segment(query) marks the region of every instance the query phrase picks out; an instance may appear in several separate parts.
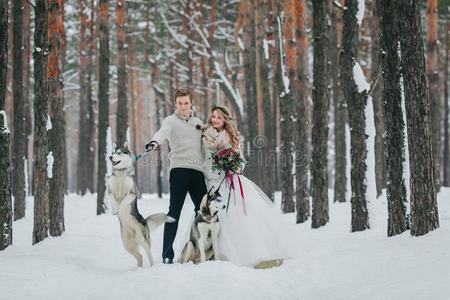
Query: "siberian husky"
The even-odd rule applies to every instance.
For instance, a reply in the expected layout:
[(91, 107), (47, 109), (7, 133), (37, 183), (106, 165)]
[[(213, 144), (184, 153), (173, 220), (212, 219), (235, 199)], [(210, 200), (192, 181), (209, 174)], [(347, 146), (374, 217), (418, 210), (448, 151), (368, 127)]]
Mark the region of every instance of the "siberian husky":
[(219, 192), (217, 191), (211, 194), (212, 187), (211, 189), (203, 198), (198, 213), (193, 222), (190, 233), (190, 239), (183, 248), (181, 255), (178, 261), (181, 263), (185, 263), (192, 260), (196, 265), (200, 262), (204, 262), (207, 260), (219, 260), (220, 258), (218, 251), (218, 244), (220, 228), (218, 213), (221, 206), (219, 203), (221, 201)]
[(107, 189), (112, 208), (113, 215), (118, 215), (121, 227), (121, 235), (124, 248), (132, 255), (136, 258), (138, 267), (142, 267), (142, 257), (139, 251), (140, 246), (145, 249), (151, 267), (154, 263), (151, 252), (151, 244), (150, 233), (165, 222), (174, 222), (174, 219), (163, 213), (153, 214), (146, 218), (141, 215), (137, 208), (137, 200), (139, 196), (137, 186), (134, 177), (134, 165), (135, 159), (126, 141), (122, 147), (118, 147), (114, 144), (113, 154), (109, 157), (112, 164), (113, 172), (109, 180)]

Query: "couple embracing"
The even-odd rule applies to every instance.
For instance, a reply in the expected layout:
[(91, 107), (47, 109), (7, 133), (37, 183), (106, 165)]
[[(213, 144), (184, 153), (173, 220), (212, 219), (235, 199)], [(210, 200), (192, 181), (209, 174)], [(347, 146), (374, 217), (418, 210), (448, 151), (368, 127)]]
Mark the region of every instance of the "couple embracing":
[(239, 132), (227, 108), (223, 106), (216, 106), (211, 109), (206, 125), (199, 119), (193, 116), (192, 105), (192, 95), (189, 89), (178, 89), (175, 94), (176, 112), (164, 119), (161, 127), (146, 146), (147, 150), (156, 150), (167, 138), (170, 149), (169, 157), (170, 175), (169, 179), (170, 189), (170, 202), (168, 215), (176, 220), (172, 223), (166, 223), (164, 229), (163, 251), (162, 255), (163, 263), (169, 264), (173, 263), (174, 255), (173, 245), (177, 231), (181, 211), (188, 192), (192, 200), (196, 213), (200, 208), (200, 203), (207, 190), (213, 188), (218, 189), (223, 198), (228, 200), (227, 207), (219, 212), (220, 231), (219, 240), (219, 249), (220, 257), (238, 265), (249, 266), (254, 266), (264, 261), (274, 260), (287, 258), (292, 256), (292, 250), (289, 245), (289, 237), (282, 223), (281, 213), (259, 187), (244, 176), (238, 173), (228, 172), (215, 168), (211, 153), (217, 153), (221, 151), (228, 151), (242, 155)]

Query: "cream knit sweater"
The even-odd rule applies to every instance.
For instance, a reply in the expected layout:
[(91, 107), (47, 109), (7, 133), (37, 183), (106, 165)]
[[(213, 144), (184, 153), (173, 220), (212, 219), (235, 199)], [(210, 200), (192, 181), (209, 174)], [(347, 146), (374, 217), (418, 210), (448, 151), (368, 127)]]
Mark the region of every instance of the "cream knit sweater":
[(167, 138), (169, 143), (170, 151), (168, 156), (170, 169), (177, 168), (185, 168), (194, 169), (203, 172), (204, 164), (204, 153), (202, 145), (202, 130), (203, 122), (199, 119), (193, 116), (192, 111), (190, 117), (186, 118), (177, 112), (174, 113), (163, 120), (161, 127), (153, 136), (152, 140), (157, 142), (161, 146)]

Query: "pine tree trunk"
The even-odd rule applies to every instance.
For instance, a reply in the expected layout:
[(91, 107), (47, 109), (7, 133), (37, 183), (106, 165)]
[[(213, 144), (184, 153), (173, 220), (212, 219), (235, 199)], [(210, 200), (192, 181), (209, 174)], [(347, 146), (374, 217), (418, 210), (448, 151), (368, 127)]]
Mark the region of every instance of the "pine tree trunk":
[(117, 49), (117, 70), (118, 74), (117, 91), (118, 100), (117, 111), (116, 136), (117, 144), (122, 145), (127, 140), (128, 120), (128, 109), (127, 86), (127, 73), (126, 64), (128, 47), (126, 43), (126, 34), (127, 30), (126, 19), (127, 21), (126, 12), (126, 2), (123, 0), (116, 0), (116, 27)]
[[(137, 123), (136, 114), (136, 94), (135, 92), (136, 88), (135, 81), (136, 75), (136, 71), (132, 69), (136, 66), (134, 58), (134, 55), (136, 55), (134, 48), (135, 47), (134, 42), (132, 36), (128, 35), (126, 38), (127, 50), (127, 63), (130, 68), (129, 72), (127, 74), (127, 93), (130, 99), (128, 115), (130, 133), (130, 140), (128, 141), (131, 145), (132, 149), (137, 153), (138, 147), (136, 133), (136, 121)], [(139, 173), (138, 164), (136, 164), (134, 169), (135, 175), (135, 180), (139, 186)], [(128, 19), (127, 24), (133, 26), (131, 14), (128, 14)]]
[(107, 132), (109, 125), (109, 67), (110, 63), (109, 42), (109, 23), (108, 0), (100, 0), (99, 5), (99, 18), (98, 22), (99, 30), (99, 63), (98, 72), (99, 76), (98, 99), (98, 158), (97, 181), (97, 215), (103, 214), (105, 211), (105, 206), (104, 202), (106, 187), (106, 182), (105, 182), (107, 170), (106, 164), (109, 153), (107, 153)]
[(372, 0), (361, 0), (361, 2), (364, 2), (364, 18), (363, 18), (358, 31), (358, 50), (357, 50), (359, 58), (359, 62), (364, 74), (369, 74), (370, 66), (369, 61), (370, 63), (370, 57), (369, 57), (371, 45), (371, 32), (373, 28), (371, 28), (371, 19), (372, 15), (371, 12), (373, 11), (372, 4)]
[(281, 131), (281, 162), (282, 168), (281, 172), (282, 188), (282, 209), (284, 213), (289, 213), (295, 211), (293, 180), (293, 176), (292, 172), (293, 166), (293, 125), (295, 93), (296, 67), (296, 55), (295, 32), (296, 25), (295, 12), (295, 0), (284, 0), (284, 38), (285, 42), (283, 47), (286, 54), (285, 61), (286, 76), (289, 78), (290, 85), (283, 84), (283, 95), (280, 96), (280, 107), (281, 117), (280, 121)]
[(449, 117), (450, 111), (449, 107), (448, 82), (448, 67), (449, 45), (449, 30), (450, 28), (449, 19), (450, 15), (448, 9), (446, 15), (445, 38), (445, 58), (444, 69), (445, 67), (444, 74), (444, 92), (445, 110), (445, 114), (444, 121), (445, 119), (444, 128), (444, 153), (443, 155), (444, 159), (443, 163), (444, 175), (444, 186), (450, 187), (450, 146)]
[[(157, 153), (157, 186), (158, 198), (162, 198), (163, 191), (162, 178), (163, 174), (163, 170), (162, 155), (161, 156), (162, 149), (158, 149), (160, 150)], [(155, 99), (156, 115), (156, 128), (160, 128), (161, 126), (161, 118), (160, 107), (161, 99), (163, 99), (163, 95), (156, 91), (155, 95), (156, 95)]]
[(347, 104), (351, 137), (351, 186), (352, 192), (351, 201), (352, 211), (351, 232), (360, 231), (369, 228), (367, 207), (366, 202), (366, 172), (367, 168), (366, 161), (367, 154), (366, 141), (367, 137), (365, 133), (365, 108), (367, 100), (367, 90), (359, 92), (353, 74), (357, 57), (358, 26), (356, 16), (358, 0), (346, 0), (344, 14), (343, 49), (341, 60), (341, 76), (343, 84), (344, 95), (347, 100)]
[(257, 183), (258, 179), (258, 173), (259, 167), (256, 155), (257, 151), (255, 144), (258, 132), (257, 123), (258, 125), (257, 112), (256, 89), (256, 75), (255, 38), (255, 26), (252, 0), (245, 3), (245, 6), (244, 39), (245, 48), (243, 57), (244, 71), (246, 80), (245, 85), (245, 89), (246, 99), (245, 103), (246, 117), (246, 122), (247, 127), (245, 139), (245, 145), (242, 145), (246, 152), (244, 156), (248, 162), (244, 171), (246, 176)]
[(402, 100), (401, 96), (400, 75), (401, 77), (399, 50), (398, 48), (399, 38), (397, 19), (395, 12), (395, 4), (389, 0), (377, 0), (377, 9), (380, 14), (380, 33), (381, 49), (380, 53), (381, 67), (383, 74), (382, 78), (384, 83), (383, 95), (381, 100), (384, 105), (386, 128), (385, 137), (386, 147), (387, 189), (388, 213), (388, 236), (400, 234), (406, 230), (406, 192), (403, 174), (404, 152), (404, 126), (403, 114), (401, 104)]
[(265, 61), (267, 65), (268, 78), (265, 84), (268, 91), (264, 96), (264, 108), (265, 132), (268, 150), (266, 156), (267, 167), (269, 171), (274, 176), (267, 176), (268, 184), (268, 194), (271, 199), (274, 200), (274, 193), (277, 189), (276, 184), (279, 179), (277, 175), (277, 159), (278, 155), (277, 150), (276, 125), (278, 122), (274, 103), (276, 102), (275, 87), (275, 75), (277, 71), (276, 60), (278, 46), (276, 46), (276, 29), (277, 23), (272, 0), (267, 0), (267, 21), (266, 34), (268, 57)]
[(65, 36), (63, 19), (64, 5), (64, 0), (49, 0), (49, 15), (48, 20), (49, 46), (50, 52), (48, 58), (48, 73), (49, 101), (50, 105), (49, 114), (52, 125), (51, 129), (48, 133), (48, 148), (54, 159), (52, 170), (51, 169), (52, 176), (49, 176), (50, 236), (59, 236), (65, 231), (64, 220), (64, 197), (65, 183), (64, 179), (65, 143), (65, 123), (64, 104), (63, 79)]
[(0, 169), (6, 171), (0, 172), (0, 250), (3, 250), (12, 244), (13, 231), (12, 230), (13, 214), (10, 181), (10, 172), (6, 170), (10, 170), (10, 152), (9, 148), (10, 144), (10, 133), (7, 127), (7, 118), (5, 105), (7, 85), (7, 72), (8, 30), (8, 0), (0, 0), (0, 40), (3, 41), (0, 45)]
[(281, 190), (281, 184), (280, 156), (280, 151), (276, 151), (279, 144), (279, 137), (280, 115), (279, 104), (281, 83), (281, 72), (279, 52), (281, 45), (279, 45), (280, 39), (278, 36), (278, 11), (281, 10), (279, 1), (275, 2), (276, 1), (269, 0), (269, 11), (268, 20), (269, 26), (267, 35), (271, 68), (270, 72), (273, 76), (270, 83), (272, 87), (272, 91), (271, 95), (270, 104), (273, 120), (271, 123), (271, 135), (273, 140), (274, 158), (273, 168), (274, 180), (274, 190)]
[[(208, 32), (208, 44), (209, 42), (210, 46), (208, 49), (208, 53), (210, 56), (208, 63), (208, 78), (213, 78), (213, 76), (215, 68), (214, 69), (215, 56), (213, 55), (214, 51), (214, 40), (215, 42), (214, 35), (215, 34), (217, 27), (216, 23), (217, 21), (217, 0), (211, 0), (211, 8), (209, 11), (210, 20), (210, 24)], [(207, 98), (209, 99), (213, 98), (209, 90), (209, 84), (208, 82), (208, 87)], [(215, 100), (211, 101), (207, 101), (205, 105), (210, 104), (218, 104), (216, 103), (212, 103), (210, 102), (215, 102)], [(209, 115), (209, 113), (210, 107), (205, 107), (206, 110)], [(241, 5), (241, 2), (238, 4)]]
[(12, 160), (13, 168), (11, 176), (12, 191), (14, 198), (14, 219), (17, 220), (25, 217), (25, 198), (26, 194), (25, 187), (25, 180), (26, 176), (24, 175), (27, 152), (27, 140), (25, 116), (25, 111), (26, 101), (23, 94), (23, 63), (24, 57), (22, 33), (22, 1), (17, 0), (13, 2), (13, 55), (12, 60), (13, 82), (14, 114), (14, 126), (12, 140)]
[[(6, 101), (5, 99), (6, 105), (6, 111), (11, 112), (11, 118), (13, 118), (13, 100), (12, 102), (13, 97), (12, 78), (13, 73), (12, 66), (13, 48), (12, 43), (13, 45), (13, 26), (10, 25), (13, 23), (12, 17), (13, 19), (13, 1), (9, 0), (8, 8), (8, 12), (9, 23), (7, 27), (8, 33), (9, 47), (7, 56), (8, 56), (7, 76), (7, 80)], [(13, 130), (13, 119), (12, 119), (11, 126), (11, 130)], [(11, 145), (12, 143), (12, 135), (11, 137)], [(13, 131), (12, 133), (13, 136)]]
[(438, 19), (438, 0), (427, 0), (427, 62), (426, 64), (429, 87), (429, 94), (431, 118), (431, 124), (432, 144), (434, 163), (434, 180), (438, 191), (439, 191), (441, 172), (441, 142), (442, 134), (441, 130), (442, 114), (442, 105), (440, 89), (439, 68), (440, 63), (439, 62)]
[(328, 193), (327, 154), (328, 126), (328, 93), (327, 58), (328, 43), (327, 38), (327, 13), (325, 0), (318, 0), (313, 2), (313, 41), (314, 51), (313, 74), (313, 114), (312, 137), (311, 189), (312, 199), (312, 228), (317, 228), (325, 225), (329, 220)]
[(253, 0), (253, 14), (255, 22), (255, 25), (253, 29), (251, 27), (250, 30), (255, 30), (255, 53), (254, 51), (255, 59), (256, 99), (258, 135), (260, 136), (264, 134), (264, 124), (263, 89), (263, 79), (266, 83), (263, 71), (264, 73), (263, 67), (267, 70), (267, 65), (263, 65), (264, 53), (263, 49), (264, 31), (264, 26), (262, 18), (263, 13), (262, 8), (263, 1)]
[(409, 151), (411, 202), (411, 235), (418, 236), (425, 234), (439, 227), (439, 220), (436, 196), (436, 186), (434, 178), (430, 110), (430, 104), (427, 89), (427, 80), (420, 14), (420, 1), (416, 0), (402, 1), (402, 6), (395, 11), (399, 20), (399, 31), (409, 33), (400, 35), (401, 57), (401, 63), (404, 82), (404, 91), (406, 102), (407, 127)]
[[(84, 119), (85, 123), (86, 137), (85, 150), (86, 156), (84, 157), (86, 168), (86, 172), (84, 175), (85, 188), (91, 192), (94, 192), (94, 180), (95, 150), (94, 142), (95, 128), (94, 121), (95, 117), (94, 114), (93, 85), (92, 85), (94, 69), (94, 62), (95, 34), (95, 30), (94, 25), (95, 23), (94, 8), (91, 4), (91, 17), (88, 23), (89, 29), (89, 37), (87, 45), (87, 51), (88, 55), (87, 60), (87, 66), (86, 87), (87, 91), (86, 98), (87, 98), (86, 115)], [(94, 0), (92, 0), (93, 5)]]
[(48, 140), (46, 127), (48, 120), (48, 97), (47, 74), (47, 56), (44, 54), (48, 51), (47, 32), (47, 25), (48, 9), (47, 0), (35, 0), (35, 22), (34, 45), (33, 57), (34, 59), (34, 92), (35, 96), (34, 105), (35, 120), (34, 125), (34, 182), (35, 186), (34, 201), (34, 219), (33, 238), (32, 243), (35, 244), (43, 240), (48, 237), (49, 221), (49, 206), (48, 189), (47, 170)]
[(89, 57), (87, 41), (87, 29), (89, 25), (88, 15), (86, 11), (87, 5), (86, 0), (80, 0), (79, 3), (80, 25), (79, 44), (79, 57), (80, 61), (79, 84), (80, 87), (79, 92), (80, 101), (79, 116), (79, 133), (77, 173), (77, 192), (83, 196), (87, 191), (88, 161), (89, 142), (87, 134), (88, 130), (88, 84), (87, 80), (88, 72)]
[[(201, 96), (199, 105), (202, 115), (203, 120), (207, 120), (207, 117), (209, 113), (209, 106), (210, 108), (209, 101), (208, 92), (209, 88), (207, 66), (207, 58), (203, 55), (200, 56), (199, 68), (202, 88), (204, 91)], [(206, 15), (203, 0), (200, 0), (195, 2), (196, 7), (195, 10), (200, 12), (199, 20), (198, 22), (201, 32), (205, 32), (205, 23)], [(211, 51), (212, 46), (210, 45), (206, 49), (209, 51)], [(204, 44), (204, 43), (199, 36), (200, 43)]]
[(385, 126), (382, 95), (383, 87), (383, 79), (381, 74), (379, 58), (380, 52), (379, 23), (379, 14), (377, 6), (377, 2), (381, 0), (372, 0), (375, 2), (373, 6), (373, 13), (371, 22), (372, 52), (371, 79), (372, 85), (374, 85), (372, 92), (372, 99), (374, 115), (375, 133), (375, 170), (376, 188), (377, 198), (382, 194), (382, 189), (386, 187), (386, 162), (384, 154), (385, 149), (384, 148), (385, 141), (384, 136), (385, 130)]
[(296, 223), (302, 223), (309, 219), (310, 211), (308, 180), (309, 159), (308, 146), (308, 113), (307, 109), (308, 97), (308, 74), (307, 70), (308, 66), (308, 42), (306, 29), (306, 5), (305, 0), (295, 1), (296, 7), (296, 36), (297, 76), (295, 84), (296, 104), (296, 113), (294, 125), (295, 139), (295, 150), (296, 196), (296, 202), (297, 214)]
[[(136, 96), (135, 107), (134, 120), (135, 124), (134, 147), (136, 154), (142, 151), (144, 144), (142, 141), (142, 121), (141, 116), (143, 115), (142, 102), (142, 94), (141, 75), (140, 71), (136, 71)], [(136, 164), (136, 175), (136, 180), (138, 181), (139, 187), (141, 183), (145, 183), (145, 179), (143, 175), (144, 175), (142, 170), (143, 164)]]
[(273, 201), (274, 197), (274, 184), (273, 180), (274, 176), (265, 176), (264, 172), (261, 172), (262, 169), (270, 170), (271, 174), (274, 174), (273, 164), (274, 160), (272, 157), (275, 152), (274, 139), (271, 135), (271, 125), (273, 118), (270, 105), (270, 94), (268, 82), (269, 78), (269, 71), (270, 63), (269, 58), (265, 53), (263, 43), (267, 42), (266, 39), (265, 21), (263, 17), (267, 5), (267, 1), (260, 1), (254, 0), (256, 44), (255, 55), (257, 62), (256, 68), (257, 86), (258, 120), (258, 133), (259, 137), (256, 144), (258, 159), (261, 163), (258, 174), (260, 187)]
[[(24, 57), (23, 58), (23, 98), (25, 102), (24, 106), (25, 116), (25, 129), (27, 138), (26, 143), (26, 163), (27, 173), (31, 174), (30, 162), (32, 162), (32, 151), (29, 151), (29, 143), (31, 139), (33, 131), (32, 116), (32, 102), (30, 97), (31, 77), (31, 12), (32, 6), (27, 3), (26, 0), (22, 0), (23, 5), (22, 22), (22, 32), (23, 44), (24, 48), (23, 53)], [(28, 185), (28, 190), (24, 191), (27, 195), (31, 193), (31, 189), (32, 176), (27, 176), (29, 181), (25, 183)]]
[[(335, 152), (334, 197), (334, 202), (346, 202), (347, 180), (347, 173), (346, 169), (347, 165), (347, 159), (346, 155), (347, 151), (346, 138), (346, 129), (347, 117), (346, 102), (343, 96), (339, 66), (339, 57), (342, 41), (342, 31), (343, 25), (342, 14), (341, 12), (337, 13), (337, 9), (333, 7), (333, 13), (331, 17), (332, 26), (332, 34), (330, 38), (330, 52), (331, 70), (333, 86), (334, 123)], [(339, 4), (343, 4), (343, 0), (339, 0)]]
[[(152, 82), (154, 91), (155, 99), (155, 107), (156, 117), (155, 115), (156, 123), (156, 128), (161, 128), (161, 112), (160, 114), (161, 105), (164, 101), (164, 95), (159, 91), (160, 85), (160, 72), (158, 66), (158, 62), (156, 59), (159, 48), (158, 44), (155, 41), (152, 46), (154, 47), (152, 52), (153, 58), (151, 62), (152, 77)], [(161, 198), (163, 193), (162, 177), (163, 175), (163, 168), (161, 155), (162, 149), (157, 150), (157, 172), (156, 170), (157, 189), (158, 197)], [(155, 6), (153, 20), (156, 28), (159, 23), (159, 16), (158, 11)], [(154, 32), (157, 40), (159, 37), (158, 35), (159, 31)], [(170, 95), (174, 95), (171, 92)]]
[(183, 52), (186, 53), (187, 65), (187, 83), (186, 81), (187, 86), (192, 87), (194, 80), (194, 54), (193, 43), (188, 41), (194, 41), (194, 31), (193, 26), (190, 21), (192, 17), (193, 12), (193, 4), (194, 0), (186, 0), (185, 2), (186, 6), (185, 11), (186, 17), (183, 18), (184, 25), (183, 30), (185, 31), (185, 35), (188, 39), (187, 46), (187, 51)]
[(261, 169), (266, 167), (263, 159), (264, 157), (264, 149), (267, 145), (266, 138), (264, 135), (264, 120), (263, 97), (263, 87), (262, 60), (264, 54), (260, 52), (263, 48), (262, 44), (263, 40), (262, 33), (264, 29), (260, 28), (263, 26), (261, 18), (261, 7), (263, 1), (253, 0), (253, 9), (252, 9), (254, 21), (254, 27), (248, 29), (254, 31), (254, 45), (255, 45), (253, 54), (255, 58), (255, 90), (256, 96), (254, 99), (256, 103), (257, 135), (254, 140), (254, 147), (255, 151), (253, 154), (253, 161), (256, 161), (258, 165), (258, 169), (253, 180), (263, 191), (267, 191), (266, 189), (264, 177), (260, 171)]

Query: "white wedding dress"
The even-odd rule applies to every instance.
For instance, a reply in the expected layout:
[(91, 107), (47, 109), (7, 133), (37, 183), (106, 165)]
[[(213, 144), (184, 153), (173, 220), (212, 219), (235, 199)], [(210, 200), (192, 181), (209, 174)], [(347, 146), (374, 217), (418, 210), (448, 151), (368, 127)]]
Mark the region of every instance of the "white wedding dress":
[[(275, 206), (266, 194), (255, 184), (245, 176), (234, 174), (232, 178), (234, 190), (230, 189), (230, 179), (226, 178), (221, 185), (219, 190), (222, 200), (222, 204), (226, 206), (230, 196), (228, 209), (222, 209), (219, 213), (220, 230), (219, 247), (222, 260), (226, 260), (240, 266), (254, 266), (261, 262), (278, 259), (285, 259), (293, 257), (297, 248), (292, 242), (295, 238), (291, 232), (291, 228), (283, 223), (281, 209)], [(215, 172), (211, 170), (211, 159), (207, 153), (204, 173), (207, 183), (208, 190), (214, 186), (214, 191), (219, 186), (225, 174), (223, 171)], [(241, 196), (241, 185), (243, 196)]]

